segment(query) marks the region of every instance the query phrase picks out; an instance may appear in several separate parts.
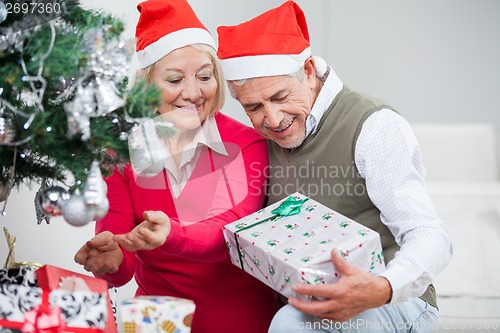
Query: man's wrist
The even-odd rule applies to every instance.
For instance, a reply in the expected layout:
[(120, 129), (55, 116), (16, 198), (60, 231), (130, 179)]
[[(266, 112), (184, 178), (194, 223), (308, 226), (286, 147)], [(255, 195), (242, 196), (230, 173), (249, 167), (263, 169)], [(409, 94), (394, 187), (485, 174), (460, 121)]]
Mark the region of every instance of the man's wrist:
[(380, 290), (381, 299), (384, 303), (382, 304), (389, 304), (392, 299), (392, 287), (389, 281), (386, 277), (380, 276), (378, 276), (377, 281), (377, 285), (379, 292)]

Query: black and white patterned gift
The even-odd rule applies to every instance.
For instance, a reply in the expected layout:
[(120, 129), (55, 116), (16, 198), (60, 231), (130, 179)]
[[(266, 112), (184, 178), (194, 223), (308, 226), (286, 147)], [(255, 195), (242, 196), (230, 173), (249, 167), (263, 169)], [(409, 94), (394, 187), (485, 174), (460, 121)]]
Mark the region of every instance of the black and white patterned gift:
[(0, 285), (7, 284), (14, 284), (26, 286), (30, 287), (34, 287), (38, 286), (35, 272), (38, 267), (22, 266), (24, 267), (16, 268), (4, 269), (0, 269)]
[(9, 327), (6, 325), (2, 325), (1, 322), (5, 320), (13, 322), (24, 322), (26, 312), (40, 306), (42, 299), (42, 292), (50, 292), (49, 298), (49, 302), (52, 307), (60, 307), (62, 318), (68, 327), (75, 327), (104, 329), (106, 324), (107, 312), (107, 300), (106, 295), (87, 291), (72, 291), (57, 289), (50, 291), (35, 287), (29, 287), (12, 284), (0, 284), (0, 326)]

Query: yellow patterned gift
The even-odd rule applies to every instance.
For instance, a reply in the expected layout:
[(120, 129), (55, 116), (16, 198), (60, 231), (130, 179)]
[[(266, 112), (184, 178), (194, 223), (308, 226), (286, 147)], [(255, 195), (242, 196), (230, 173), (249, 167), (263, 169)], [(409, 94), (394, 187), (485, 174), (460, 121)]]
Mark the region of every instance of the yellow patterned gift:
[(191, 325), (195, 308), (195, 304), (190, 300), (180, 298), (165, 296), (139, 296), (122, 302), (120, 308), (122, 332), (127, 333), (155, 333), (159, 332), (172, 333), (187, 333), (191, 332)]

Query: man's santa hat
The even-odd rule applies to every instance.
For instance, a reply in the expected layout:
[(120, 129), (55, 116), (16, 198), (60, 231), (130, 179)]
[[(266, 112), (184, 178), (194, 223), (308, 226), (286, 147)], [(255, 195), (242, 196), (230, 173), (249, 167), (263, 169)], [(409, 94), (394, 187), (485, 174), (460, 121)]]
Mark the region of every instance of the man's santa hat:
[(287, 1), (279, 7), (270, 10), (244, 23), (234, 26), (221, 26), (217, 29), (219, 40), (218, 56), (221, 62), (226, 80), (238, 80), (257, 77), (284, 75), (294, 73), (302, 67), (306, 59), (311, 56), (309, 35), (304, 13), (294, 1)]
[(140, 17), (136, 29), (136, 51), (139, 61), (140, 68), (148, 67), (172, 51), (185, 46), (193, 44), (206, 44), (216, 49), (215, 42), (212, 36), (206, 28), (199, 20), (193, 10), (185, 0), (151, 0), (140, 3), (137, 7), (140, 13)]

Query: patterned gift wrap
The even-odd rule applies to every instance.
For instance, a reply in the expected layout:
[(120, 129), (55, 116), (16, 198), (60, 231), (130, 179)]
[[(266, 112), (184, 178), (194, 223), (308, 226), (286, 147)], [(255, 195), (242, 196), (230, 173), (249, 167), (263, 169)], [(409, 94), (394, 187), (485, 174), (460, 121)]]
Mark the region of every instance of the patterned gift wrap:
[(5, 269), (0, 269), (0, 284), (14, 284), (27, 286), (34, 287), (38, 286), (37, 284), (37, 280), (35, 272), (38, 267), (33, 267), (23, 266), (25, 267)]
[(92, 292), (80, 291), (71, 291), (56, 289), (50, 291), (35, 287), (30, 287), (11, 284), (4, 284), (0, 286), (0, 332), (6, 332), (8, 328), (19, 328), (19, 324), (26, 323), (30, 313), (40, 308), (43, 297), (43, 293), (48, 293), (48, 302), (50, 305), (50, 309), (60, 311), (60, 318), (55, 318), (64, 321), (64, 332), (91, 332), (93, 333), (102, 332), (106, 325), (107, 313), (107, 299), (106, 295)]
[(223, 232), (232, 263), (239, 267), (286, 297), (298, 297), (291, 288), (294, 283), (322, 284), (333, 283), (339, 280), (340, 276), (331, 262), (331, 252), (335, 247), (346, 261), (374, 274), (382, 272), (385, 268), (379, 234), (352, 220), (299, 193), (295, 193), (289, 197), (225, 226)]
[(195, 308), (195, 304), (190, 300), (166, 296), (141, 296), (123, 301), (119, 309), (121, 315), (122, 331), (124, 333), (187, 333), (191, 332), (191, 325)]
[(104, 279), (79, 273), (51, 265), (44, 265), (35, 271), (39, 286), (42, 288), (52, 290), (58, 289), (63, 282), (64, 281), (69, 278), (82, 280), (85, 284), (92, 292), (104, 295), (106, 295), (107, 313), (108, 314), (106, 324), (104, 331), (106, 333), (118, 333), (117, 326), (115, 319), (113, 306), (111, 298), (112, 295), (108, 293), (113, 292), (113, 288), (108, 288), (108, 284)]

